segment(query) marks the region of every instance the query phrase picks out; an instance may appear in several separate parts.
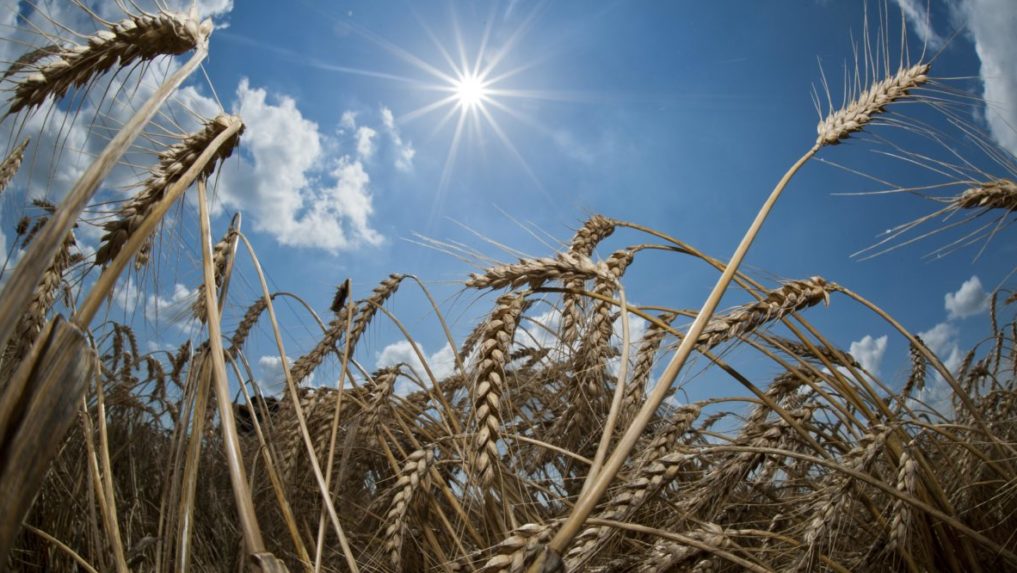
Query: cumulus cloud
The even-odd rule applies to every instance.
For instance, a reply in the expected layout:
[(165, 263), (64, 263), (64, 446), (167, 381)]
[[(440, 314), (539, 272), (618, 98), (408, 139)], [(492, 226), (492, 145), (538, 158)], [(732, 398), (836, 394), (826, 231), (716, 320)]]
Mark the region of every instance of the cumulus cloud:
[[(285, 390), (285, 374), (282, 367), (282, 362), (280, 357), (276, 355), (266, 355), (259, 357), (258, 362), (260, 373), (257, 381), (263, 394), (271, 396), (278, 396)], [(313, 386), (314, 376), (313, 372), (304, 380), (304, 384), (308, 386)]]
[(985, 312), (989, 308), (990, 296), (983, 288), (978, 276), (973, 276), (964, 282), (957, 291), (945, 294), (945, 307), (948, 312), (948, 319), (964, 318)]
[(878, 375), (880, 366), (884, 357), (888, 341), (888, 337), (884, 335), (874, 339), (871, 335), (866, 335), (861, 340), (851, 342), (849, 349), (849, 353), (856, 359), (863, 369), (875, 376)]
[[(416, 378), (427, 381), (427, 372), (412, 344), (406, 340), (400, 340), (385, 347), (377, 354), (376, 363), (376, 368), (384, 368), (404, 363), (414, 374)], [(424, 350), (422, 346), (418, 345), (416, 347), (420, 354), (424, 356), (433, 375), (439, 380), (446, 378), (455, 370), (455, 352), (447, 342), (441, 349), (429, 355)], [(395, 384), (394, 392), (399, 395), (404, 395), (417, 389), (417, 384), (401, 378)]]
[(983, 97), (987, 104), (985, 118), (990, 132), (997, 143), (1013, 154), (1017, 154), (1017, 36), (1014, 32), (1014, 23), (1017, 19), (1017, 4), (1011, 0), (968, 0), (957, 4), (957, 9), (970, 34), (981, 62), (980, 75), (983, 86)]
[(271, 235), (284, 245), (320, 248), (335, 251), (353, 248), (364, 244), (375, 245), (382, 243), (383, 236), (372, 228), (369, 220), (373, 212), (373, 199), (369, 188), (370, 178), (361, 160), (345, 155), (335, 158), (326, 153), (326, 143), (317, 123), (305, 118), (292, 98), (284, 95), (270, 96), (265, 89), (252, 87), (245, 78), (237, 89), (234, 112), (240, 115), (248, 126), (242, 144), (248, 157), (240, 158), (240, 169), (225, 167), (223, 175), (223, 204), (250, 212), (256, 229)]
[(924, 0), (895, 0), (906, 18), (912, 29), (918, 36), (929, 48), (934, 50), (940, 48), (943, 44), (943, 40), (935, 31), (932, 26), (930, 17)]
[(128, 276), (126, 280), (122, 280), (114, 287), (113, 298), (114, 303), (130, 315), (140, 310), (143, 314), (144, 318), (157, 324), (169, 324), (186, 332), (190, 332), (197, 327), (197, 321), (192, 318), (191, 307), (195, 298), (196, 290), (190, 289), (184, 285), (179, 283), (174, 284), (172, 292), (165, 296), (155, 293), (146, 295), (143, 289), (134, 281), (133, 277)]
[(956, 372), (960, 366), (963, 357), (959, 344), (959, 331), (956, 326), (948, 322), (943, 322), (926, 331), (920, 332), (919, 336), (928, 348), (941, 359), (950, 372)]

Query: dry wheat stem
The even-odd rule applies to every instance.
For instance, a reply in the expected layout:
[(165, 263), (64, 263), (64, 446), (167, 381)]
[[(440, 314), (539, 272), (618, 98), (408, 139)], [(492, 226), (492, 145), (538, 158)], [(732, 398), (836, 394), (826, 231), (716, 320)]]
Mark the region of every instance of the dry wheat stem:
[(204, 180), (198, 180), (198, 199), (205, 292), (208, 320), (207, 324), (212, 364), (213, 385), (218, 404), (225, 449), (234, 496), (248, 554), (258, 554), (266, 552), (248, 484), (231, 404), (220, 329), (220, 315), (214, 287), (215, 279), (207, 198)]

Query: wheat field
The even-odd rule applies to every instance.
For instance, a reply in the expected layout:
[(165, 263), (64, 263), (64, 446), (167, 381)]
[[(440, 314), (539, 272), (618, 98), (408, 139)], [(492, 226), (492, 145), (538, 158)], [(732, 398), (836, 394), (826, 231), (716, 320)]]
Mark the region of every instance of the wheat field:
[[(991, 328), (952, 370), (914, 333), (850, 285), (808, 275), (775, 283), (746, 272), (741, 263), (774, 206), (804, 165), (873, 130), (890, 139), (902, 124), (921, 134), (931, 127), (908, 123), (907, 104), (923, 104), (940, 130), (959, 130), (983, 146), (1000, 170), (958, 180), (932, 213), (894, 229), (866, 253), (895, 248), (935, 233), (944, 216), (984, 223), (993, 235), (1017, 209), (1012, 157), (959, 119), (956, 109), (975, 100), (936, 76), (936, 58), (896, 48), (888, 34), (873, 34), (839, 105), (820, 92), (817, 132), (766, 198), (750, 228), (725, 230), (742, 240), (733, 254), (708, 254), (670, 234), (603, 213), (585, 219), (557, 253), (498, 263), (461, 277), (460, 290), (476, 295), (486, 312), (461, 341), (455, 339), (437, 302), (434, 320), (455, 350), (451, 375), (397, 365), (370, 372), (356, 358), (375, 320), (399, 322), (386, 305), (406, 290), (428, 292), (426, 277), (394, 273), (367, 294), (338, 283), (333, 301), (305, 301), (309, 308), (326, 308), (315, 344), (297, 352), (276, 309), (287, 293), (274, 292), (240, 221), (215, 230), (210, 194), (245, 136), (244, 118), (222, 112), (187, 133), (168, 124), (164, 112), (206, 58), (213, 25), (192, 13), (146, 12), (128, 5), (117, 22), (94, 17), (95, 29), (42, 35), (4, 70), (6, 118), (12, 126), (0, 166), (0, 191), (34, 155), (60, 153), (34, 145), (31, 120), (56, 102), (93, 97), (129, 98), (131, 111), (58, 203), (35, 199), (12, 231), (20, 256), (4, 265), (0, 315), (0, 565), (10, 571), (429, 571), (458, 572), (983, 571), (1017, 571), (1017, 333), (1016, 294), (1001, 288), (991, 296)], [(147, 350), (133, 326), (113, 320), (108, 310), (120, 284), (159, 271), (174, 243), (164, 239), (173, 218), (188, 218), (199, 232), (201, 282), (188, 310), (202, 327), (167, 350)], [(902, 381), (871, 373), (806, 318), (836, 304), (877, 317), (909, 345), (910, 370)], [(703, 300), (629, 303), (624, 285), (646, 253), (663, 251), (678, 265), (710, 268), (716, 284)], [(743, 393), (683, 403), (679, 383), (692, 364), (740, 385)], [(256, 335), (274, 347), (286, 385), (277, 396), (258, 386), (245, 350)], [(173, 56), (180, 63), (147, 90), (103, 93), (101, 78), (136, 72)], [(105, 180), (140, 151), (150, 158), (123, 201), (95, 203)], [(237, 261), (254, 266), (260, 297), (240, 301), (228, 288)], [(741, 372), (732, 359), (754, 355), (780, 374), (763, 379)], [(921, 389), (934, 381), (950, 389), (945, 405), (925, 403)], [(470, 257), (471, 250), (438, 240), (420, 239), (448, 256)], [(96, 249), (83, 249), (76, 236), (89, 226), (99, 238)], [(226, 303), (247, 308), (235, 325), (222, 319)], [(324, 366), (338, 373), (331, 383), (308, 383)], [(648, 325), (637, 339), (629, 324), (637, 318)], [(550, 323), (536, 318), (550, 310), (558, 317)]]

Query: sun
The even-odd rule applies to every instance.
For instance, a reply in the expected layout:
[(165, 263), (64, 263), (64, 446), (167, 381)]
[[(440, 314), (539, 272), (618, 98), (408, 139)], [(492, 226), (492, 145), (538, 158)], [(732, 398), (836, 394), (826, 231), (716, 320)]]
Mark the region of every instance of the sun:
[(489, 97), (489, 92), (487, 88), (487, 84), (482, 77), (472, 74), (467, 74), (462, 76), (453, 83), (454, 92), (457, 103), (462, 109), (469, 110), (481, 106)]

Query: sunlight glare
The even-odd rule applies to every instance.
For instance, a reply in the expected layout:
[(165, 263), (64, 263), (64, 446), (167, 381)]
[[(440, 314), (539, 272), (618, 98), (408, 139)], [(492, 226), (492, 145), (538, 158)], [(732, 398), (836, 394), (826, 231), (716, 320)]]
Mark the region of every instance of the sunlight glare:
[(487, 96), (486, 86), (482, 79), (475, 75), (470, 74), (462, 76), (459, 80), (455, 82), (455, 94), (459, 105), (465, 109), (471, 109), (481, 105)]

